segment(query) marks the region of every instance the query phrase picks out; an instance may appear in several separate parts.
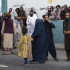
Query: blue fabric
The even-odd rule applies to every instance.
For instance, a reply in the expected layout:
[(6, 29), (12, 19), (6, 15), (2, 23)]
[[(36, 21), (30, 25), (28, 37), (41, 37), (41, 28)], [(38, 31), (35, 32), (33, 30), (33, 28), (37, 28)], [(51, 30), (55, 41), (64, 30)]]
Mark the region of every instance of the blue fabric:
[(28, 58), (24, 58), (25, 63), (23, 64), (28, 64)]
[[(51, 22), (52, 23), (47, 23), (51, 25), (47, 26), (49, 25), (46, 25), (45, 28), (46, 36), (45, 34), (46, 38), (45, 42), (46, 50), (46, 57), (48, 57), (48, 50), (54, 59), (55, 57), (56, 59), (56, 51), (54, 43), (53, 36), (51, 38), (50, 35), (49, 26), (52, 27), (50, 28), (55, 28), (55, 25)], [(44, 24), (46, 24), (45, 21)]]
[(33, 42), (32, 43), (32, 50), (33, 60), (36, 61), (41, 62), (45, 62), (46, 58), (46, 54), (45, 50), (46, 52), (45, 47), (45, 31), (43, 21), (39, 19), (37, 19), (36, 22), (35, 28), (33, 34), (32, 33), (32, 38), (34, 38)]

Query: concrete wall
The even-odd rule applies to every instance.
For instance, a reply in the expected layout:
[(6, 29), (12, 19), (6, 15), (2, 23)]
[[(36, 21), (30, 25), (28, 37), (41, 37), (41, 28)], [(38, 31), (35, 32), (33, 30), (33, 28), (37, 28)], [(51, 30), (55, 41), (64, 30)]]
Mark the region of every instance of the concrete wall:
[[(48, 6), (52, 6), (61, 5), (61, 6), (65, 4), (70, 5), (70, 0), (53, 0), (53, 3), (51, 4), (48, 3), (48, 0), (7, 0), (8, 2), (8, 10), (10, 7), (14, 9), (15, 8), (20, 6), (22, 4), (24, 4), (24, 9), (27, 10), (32, 7), (34, 7), (36, 10), (39, 18), (42, 18), (42, 15), (46, 13), (47, 12), (46, 9)], [(12, 7), (15, 5), (20, 5), (15, 7)], [(39, 9), (42, 8), (46, 8), (42, 10)]]

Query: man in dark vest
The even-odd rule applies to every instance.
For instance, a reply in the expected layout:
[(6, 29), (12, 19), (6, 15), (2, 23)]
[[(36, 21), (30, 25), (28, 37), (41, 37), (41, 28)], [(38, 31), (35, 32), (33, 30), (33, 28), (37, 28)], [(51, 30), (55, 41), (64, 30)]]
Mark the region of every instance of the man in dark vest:
[(70, 61), (70, 13), (68, 12), (64, 13), (66, 14), (66, 17), (63, 23), (63, 30), (65, 41), (65, 48), (67, 56), (67, 59), (65, 60)]

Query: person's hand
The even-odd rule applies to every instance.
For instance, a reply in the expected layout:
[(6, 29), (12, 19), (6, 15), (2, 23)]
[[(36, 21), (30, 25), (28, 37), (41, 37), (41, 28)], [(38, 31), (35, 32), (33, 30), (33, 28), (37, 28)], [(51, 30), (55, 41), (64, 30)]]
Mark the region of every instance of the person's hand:
[(67, 31), (68, 34), (70, 34), (70, 31)]
[(66, 34), (68, 34), (68, 32), (66, 31), (63, 32)]
[(64, 31), (65, 34), (70, 34), (70, 31)]
[(56, 16), (56, 12), (54, 15)]
[(63, 32), (66, 34), (66, 31)]
[(20, 23), (23, 23), (23, 20), (20, 20)]
[(48, 18), (45, 19), (50, 23), (52, 21)]

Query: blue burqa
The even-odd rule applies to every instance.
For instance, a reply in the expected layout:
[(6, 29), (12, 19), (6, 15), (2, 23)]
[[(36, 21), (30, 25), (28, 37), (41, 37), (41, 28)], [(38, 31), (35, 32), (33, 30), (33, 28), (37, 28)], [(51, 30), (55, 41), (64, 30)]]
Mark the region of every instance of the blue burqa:
[(41, 19), (37, 19), (36, 22), (34, 31), (32, 35), (32, 39), (33, 37), (34, 39), (32, 43), (32, 50), (33, 60), (40, 62), (45, 62), (46, 58), (46, 54), (45, 45), (45, 30), (43, 22)]

